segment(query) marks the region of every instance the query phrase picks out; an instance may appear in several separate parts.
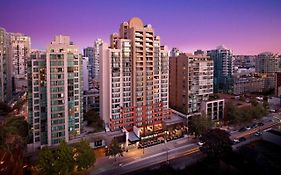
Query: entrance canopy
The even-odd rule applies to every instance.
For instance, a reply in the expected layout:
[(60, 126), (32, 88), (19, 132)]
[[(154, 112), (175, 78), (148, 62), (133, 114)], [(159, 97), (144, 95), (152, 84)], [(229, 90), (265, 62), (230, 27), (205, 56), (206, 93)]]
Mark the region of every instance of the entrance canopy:
[(129, 132), (129, 138), (128, 139), (130, 143), (135, 143), (141, 140), (139, 139), (141, 138), (137, 137), (137, 136), (134, 132)]

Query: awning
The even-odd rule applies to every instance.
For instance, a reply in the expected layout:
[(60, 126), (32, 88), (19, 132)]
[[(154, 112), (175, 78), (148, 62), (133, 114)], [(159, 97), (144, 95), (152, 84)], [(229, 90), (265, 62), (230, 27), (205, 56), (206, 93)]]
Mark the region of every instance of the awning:
[(134, 132), (129, 132), (129, 138), (128, 139), (130, 143), (135, 143), (141, 140), (139, 139), (141, 138), (137, 137), (137, 136)]

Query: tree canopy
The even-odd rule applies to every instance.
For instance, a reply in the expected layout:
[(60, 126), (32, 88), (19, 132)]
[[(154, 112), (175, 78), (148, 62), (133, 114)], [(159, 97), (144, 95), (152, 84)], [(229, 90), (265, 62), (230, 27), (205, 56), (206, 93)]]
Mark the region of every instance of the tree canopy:
[(94, 164), (95, 160), (95, 156), (94, 152), (91, 148), (88, 141), (82, 140), (72, 146), (69, 146), (65, 141), (61, 141), (61, 142), (57, 149), (52, 151), (47, 147), (45, 147), (41, 150), (40, 150), (36, 165), (38, 169), (41, 174), (71, 174), (74, 172), (78, 171), (82, 171), (88, 168)]
[(224, 130), (223, 130), (216, 128), (217, 129), (212, 129), (208, 131), (203, 134), (200, 140), (204, 143), (201, 149), (202, 152), (207, 154), (208, 157), (218, 159), (223, 157), (227, 155), (232, 152), (231, 142), (230, 137), (229, 139), (230, 134)]
[(239, 124), (245, 122), (249, 122), (254, 119), (259, 119), (261, 118), (267, 114), (267, 111), (262, 104), (258, 104), (253, 103), (255, 104), (251, 106), (246, 108), (238, 108), (235, 106), (231, 104), (228, 105), (226, 116), (227, 116), (226, 119), (230, 124)]
[(55, 165), (54, 167), (55, 160), (55, 156), (53, 152), (47, 147), (43, 147), (40, 151), (38, 155), (37, 162), (37, 166), (41, 174), (46, 175), (52, 174), (56, 174)]
[(91, 126), (96, 132), (103, 131), (104, 129), (104, 125), (102, 124), (104, 124), (103, 120), (101, 120), (98, 114), (95, 110), (91, 110), (89, 111), (84, 114), (84, 118), (87, 122), (88, 126)]
[(123, 156), (123, 149), (122, 149), (120, 144), (118, 143), (116, 139), (113, 139), (111, 143), (108, 147), (108, 155), (110, 156), (114, 156), (114, 157), (116, 161), (116, 157), (119, 156)]
[(196, 137), (202, 135), (202, 134), (213, 126), (213, 123), (210, 117), (206, 117), (204, 113), (203, 115), (196, 116), (192, 116), (192, 117), (189, 123), (189, 133), (195, 133), (195, 135)]
[(94, 152), (90, 146), (89, 142), (85, 140), (81, 140), (81, 141), (75, 144), (74, 147), (74, 157), (77, 167), (77, 168), (80, 172), (81, 170), (89, 168), (93, 163), (94, 165), (95, 159), (96, 161)]

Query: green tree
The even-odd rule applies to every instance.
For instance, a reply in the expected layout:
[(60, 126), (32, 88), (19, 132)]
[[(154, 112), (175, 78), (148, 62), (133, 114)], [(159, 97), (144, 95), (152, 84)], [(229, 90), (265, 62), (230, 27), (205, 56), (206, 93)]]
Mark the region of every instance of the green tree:
[(268, 96), (264, 96), (263, 99), (263, 106), (265, 110), (266, 108), (266, 111), (269, 107), (268, 98)]
[(57, 150), (55, 152), (55, 159), (54, 163), (55, 171), (59, 173), (57, 174), (71, 174), (74, 170), (74, 168), (75, 164), (73, 151), (71, 147), (67, 145), (65, 141), (61, 141), (59, 146)]
[(0, 152), (5, 152), (7, 156), (7, 157), (11, 157), (9, 161), (9, 167), (4, 168), (8, 169), (12, 167), (13, 169), (6, 171), (14, 172), (11, 174), (17, 173), (21, 173), (18, 171), (22, 171), (23, 157), (23, 151), (26, 146), (26, 137), (25, 139), (27, 128), (27, 124), (23, 117), (19, 117), (10, 116), (6, 117), (2, 123), (1, 121), (0, 128)]
[(212, 129), (202, 135), (201, 141), (204, 143), (201, 149), (202, 152), (207, 154), (207, 156), (211, 158), (218, 159), (222, 158), (232, 152), (231, 141), (229, 137), (230, 135), (229, 133), (223, 130), (216, 128), (217, 129)]
[(240, 114), (237, 108), (237, 107), (232, 104), (229, 104), (227, 108), (227, 112), (226, 116), (227, 116), (226, 118), (230, 124), (236, 124), (240, 122), (241, 118), (241, 112)]
[(114, 156), (116, 162), (117, 155), (118, 156), (123, 156), (123, 149), (122, 149), (120, 144), (118, 143), (116, 139), (113, 139), (111, 143), (108, 147), (108, 155), (110, 156)]
[(40, 151), (38, 155), (37, 161), (36, 165), (40, 173), (41, 174), (46, 175), (53, 174), (57, 174), (57, 173), (55, 169), (54, 162), (55, 164), (55, 156), (53, 152), (47, 147), (43, 147)]
[(74, 145), (74, 156), (75, 162), (77, 166), (78, 171), (80, 171), (88, 168), (93, 165), (96, 159), (95, 160), (95, 156), (94, 152), (90, 146), (89, 142), (85, 140), (82, 140), (80, 141)]
[(213, 126), (213, 123), (210, 117), (206, 117), (206, 116), (204, 113), (203, 115), (195, 116), (192, 117), (189, 123), (189, 132), (191, 133), (195, 133), (195, 135), (196, 137), (202, 135), (202, 134)]
[(0, 116), (5, 116), (12, 111), (12, 108), (8, 105), (6, 103), (0, 102)]
[(95, 110), (91, 110), (89, 111), (84, 114), (84, 118), (87, 122), (88, 126), (90, 126), (97, 132), (104, 130), (104, 125), (102, 124), (104, 124), (103, 120), (101, 120), (98, 114)]
[(253, 98), (250, 100), (250, 102), (252, 105), (253, 106), (257, 106), (258, 104), (257, 100)]

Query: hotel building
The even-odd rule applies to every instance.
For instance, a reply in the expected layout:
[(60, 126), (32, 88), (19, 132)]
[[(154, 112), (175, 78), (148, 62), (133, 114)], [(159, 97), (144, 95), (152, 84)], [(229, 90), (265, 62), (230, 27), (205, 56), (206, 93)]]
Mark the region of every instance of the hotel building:
[(162, 129), (162, 121), (169, 117), (168, 98), (169, 93), (168, 89), (169, 73), (169, 62), (168, 51), (166, 47), (160, 46), (160, 37), (155, 36), (154, 30), (151, 25), (144, 25), (141, 19), (135, 17), (126, 22), (124, 22), (120, 25), (119, 34), (112, 34), (110, 38), (110, 43), (109, 47), (103, 44), (100, 66), (100, 81), (101, 85), (100, 90), (100, 114), (106, 125), (106, 129), (112, 131), (119, 130), (124, 128), (129, 131), (132, 131), (134, 126), (139, 128), (141, 136), (146, 135)]

